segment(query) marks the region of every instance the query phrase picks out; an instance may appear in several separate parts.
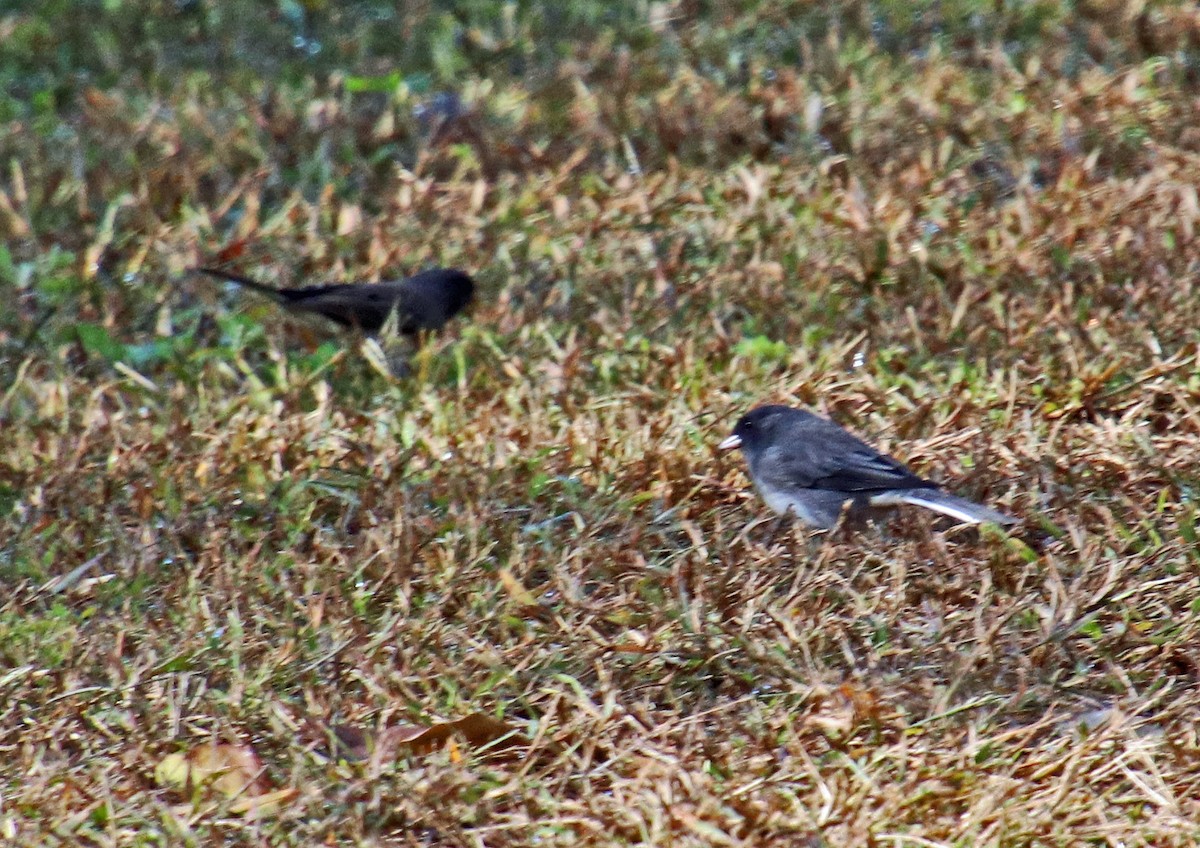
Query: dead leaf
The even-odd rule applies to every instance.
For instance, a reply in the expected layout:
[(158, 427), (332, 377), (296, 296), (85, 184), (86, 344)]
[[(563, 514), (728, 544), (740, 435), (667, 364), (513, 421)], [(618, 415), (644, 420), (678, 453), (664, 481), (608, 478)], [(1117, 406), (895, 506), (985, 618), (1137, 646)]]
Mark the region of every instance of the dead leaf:
[(95, 110), (105, 113), (113, 113), (119, 110), (123, 104), (119, 99), (95, 87), (90, 87), (83, 91), (83, 98), (87, 106)]
[[(366, 338), (361, 341), (360, 351), (372, 369), (389, 381), (395, 381), (404, 374), (404, 368), (394, 365), (388, 353), (376, 338)], [(381, 336), (387, 336), (389, 332), (388, 324), (392, 324), (395, 320), (393, 316), (388, 322), (383, 329)]]
[(826, 736), (836, 741), (848, 736), (854, 725), (851, 714), (849, 710), (831, 711), (825, 714), (817, 714), (807, 717), (805, 724), (821, 732)]
[(239, 258), (245, 253), (247, 246), (247, 240), (243, 239), (239, 239), (230, 243), (217, 252), (213, 260), (213, 264), (224, 264)]
[(331, 759), (342, 759), (352, 762), (362, 761), (368, 758), (372, 750), (372, 740), (370, 734), (359, 728), (348, 725), (331, 725), (329, 737), (332, 743)]
[(346, 236), (358, 230), (362, 225), (363, 216), (361, 208), (355, 205), (346, 204), (342, 206), (338, 213), (336, 231), (339, 236)]
[(866, 720), (876, 724), (881, 720), (882, 710), (878, 696), (870, 689), (851, 683), (847, 682), (838, 686), (835, 691), (839, 695), (847, 702), (851, 709), (851, 715), (854, 721)]
[(524, 587), (522, 583), (516, 578), (510, 570), (501, 568), (497, 573), (504, 588), (511, 598), (519, 604), (526, 607), (535, 607), (539, 605), (536, 597)]
[[(436, 723), (427, 727), (403, 725), (390, 728), (381, 734), (377, 747), (377, 752), (381, 758), (394, 752), (425, 755), (454, 742), (456, 737), (472, 747), (492, 746), (492, 751), (528, 743), (515, 729), (503, 721), (484, 713), (474, 713), (458, 720)], [(451, 749), (451, 758), (456, 756), (457, 746)]]
[(168, 755), (155, 767), (155, 779), (158, 784), (182, 791), (189, 787), (208, 785), (229, 797), (242, 796), (261, 796), (267, 793), (270, 787), (264, 775), (264, 767), (256, 752), (249, 745), (217, 744), (203, 744), (187, 752)]
[(643, 654), (659, 653), (661, 650), (660, 646), (652, 642), (649, 637), (637, 630), (629, 629), (622, 634), (621, 638), (611, 644), (610, 649), (615, 652)]
[(280, 805), (296, 796), (299, 791), (294, 787), (289, 787), (255, 796), (244, 796), (229, 806), (229, 811), (234, 814), (244, 815), (250, 818), (270, 816), (276, 814)]

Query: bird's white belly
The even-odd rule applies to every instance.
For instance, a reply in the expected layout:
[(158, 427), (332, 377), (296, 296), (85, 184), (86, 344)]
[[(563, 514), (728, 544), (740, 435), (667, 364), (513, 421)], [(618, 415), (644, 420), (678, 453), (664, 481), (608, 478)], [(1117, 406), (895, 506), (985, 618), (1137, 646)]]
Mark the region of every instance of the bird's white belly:
[(801, 521), (810, 526), (819, 527), (824, 526), (824, 522), (814, 515), (801, 500), (781, 491), (767, 491), (765, 487), (757, 487), (765, 503), (777, 514), (785, 515), (790, 512)]

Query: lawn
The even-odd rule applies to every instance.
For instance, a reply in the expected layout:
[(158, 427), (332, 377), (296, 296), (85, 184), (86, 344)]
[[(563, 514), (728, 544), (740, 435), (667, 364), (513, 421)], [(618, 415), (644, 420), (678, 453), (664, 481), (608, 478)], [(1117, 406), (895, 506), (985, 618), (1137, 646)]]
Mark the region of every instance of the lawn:
[[(23, 845), (1163, 846), (1200, 843), (1200, 13), (1192, 3), (1134, 0), (775, 3), (437, 2), (50, 0), (0, 12), (0, 679), (0, 841)], [(741, 458), (716, 450), (743, 412), (766, 401), (817, 410), (960, 494), (1022, 518), (1014, 531), (964, 528), (915, 508), (821, 535), (775, 519), (751, 487)], [(278, 285), (393, 278), (435, 265), (467, 268), (478, 281), (473, 309), (415, 350), (386, 335), (376, 343), (289, 315), (266, 299), (188, 272), (216, 261)]]

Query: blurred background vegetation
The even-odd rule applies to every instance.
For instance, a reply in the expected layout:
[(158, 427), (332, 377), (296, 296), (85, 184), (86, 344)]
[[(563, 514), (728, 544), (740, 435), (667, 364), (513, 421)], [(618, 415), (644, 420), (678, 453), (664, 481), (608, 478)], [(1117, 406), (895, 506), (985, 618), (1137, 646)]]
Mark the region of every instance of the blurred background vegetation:
[[(719, 169), (754, 161), (810, 172), (873, 196), (875, 184), (918, 162), (942, 176), (963, 172), (972, 183), (967, 192), (917, 203), (934, 269), (958, 261), (943, 206), (962, 211), (1008, 197), (1022, 183), (1042, 189), (1061, 177), (1064, 161), (1091, 155), (1089, 177), (1123, 177), (1139, 173), (1162, 144), (1194, 150), (1200, 143), (1188, 92), (1200, 86), (1200, 38), (1194, 5), (1180, 2), (943, 0), (916, 2), (523, 2), (204, 2), (49, 0), (10, 8), (0, 18), (0, 246), (0, 282), (23, 293), (0, 322), (9, 339), (25, 340), (29, 327), (60, 326), (79, 304), (81, 321), (111, 323), (119, 312), (129, 327), (152, 319), (140, 293), (113, 294), (130, 273), (178, 274), (201, 254), (254, 232), (256, 221), (295, 211), (294, 202), (353, 202), (358, 221), (384, 215), (406, 171), (449, 178), (547, 173), (565, 164), (584, 194), (599, 197), (614, 172), (658, 170), (671, 164)], [(325, 225), (321, 243), (299, 248), (291, 263), (305, 273), (328, 274), (332, 257), (374, 274), (346, 219)], [(865, 282), (904, 279), (903, 263), (882, 242), (852, 259)], [(1109, 110), (1103, 73), (1140, 65), (1129, 103)], [(186, 227), (192, 253), (147, 245), (145, 237), (163, 225)], [(484, 223), (483, 246), (441, 259), (494, 264), (498, 221)], [(534, 259), (504, 250), (507, 270), (530, 278), (551, 273)], [(638, 223), (643, 232), (668, 234), (664, 213)], [(685, 260), (707, 250), (693, 233), (684, 249)], [(818, 237), (799, 204), (798, 233)], [(855, 313), (869, 327), (880, 317), (859, 303)], [(782, 257), (785, 272), (800, 272), (803, 258)], [(107, 292), (109, 315), (96, 314)], [(1072, 264), (1060, 245), (1057, 263)]]

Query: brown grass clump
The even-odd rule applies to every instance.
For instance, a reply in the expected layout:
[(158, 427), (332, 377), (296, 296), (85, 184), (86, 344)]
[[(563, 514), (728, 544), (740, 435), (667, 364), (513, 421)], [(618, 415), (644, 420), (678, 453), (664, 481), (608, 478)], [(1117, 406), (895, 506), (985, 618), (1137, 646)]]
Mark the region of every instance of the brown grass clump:
[[(419, 8), (401, 23), (417, 52), (390, 60), (373, 22), (314, 3), (295, 6), (297, 33), (272, 41), (292, 18), (250, 19), (233, 43), (204, 3), (140, 20), (141, 4), (113, 4), (89, 32), (51, 26), (64, 9), (0, 17), (10, 59), (0, 140), (0, 275), (9, 306), (0, 313), (0, 831), (11, 844), (789, 845), (1185, 845), (1200, 842), (1200, 569), (1195, 500), (1200, 487), (1200, 140), (1195, 127), (1200, 20), (1186, 4), (1089, 4), (1076, 17), (1053, 2), (991, 11), (992, 30), (964, 3), (907, 17), (871, 3), (819, 10), (706, 12), (693, 2), (650, 4), (647, 18), (579, 3), (445, 15)], [(960, 493), (1026, 517), (1015, 537), (952, 527), (917, 511), (823, 537), (769, 521), (737, 461), (714, 450), (739, 413), (768, 400), (824, 411)], [(346, 277), (374, 280), (431, 264), (468, 267), (481, 281), (473, 316), (413, 355), (406, 378), (381, 377), (357, 347), (183, 272), (218, 253), (282, 284)], [(32, 60), (56, 36), (79, 73)], [(327, 45), (307, 58), (282, 49), (295, 35)]]

